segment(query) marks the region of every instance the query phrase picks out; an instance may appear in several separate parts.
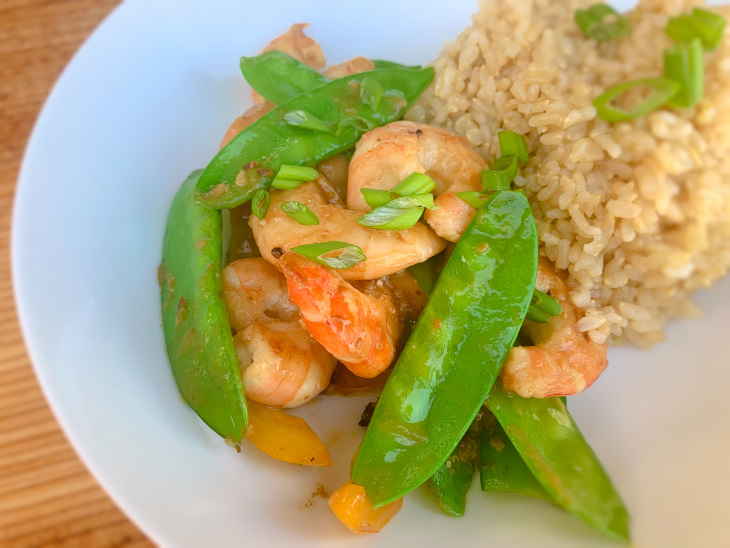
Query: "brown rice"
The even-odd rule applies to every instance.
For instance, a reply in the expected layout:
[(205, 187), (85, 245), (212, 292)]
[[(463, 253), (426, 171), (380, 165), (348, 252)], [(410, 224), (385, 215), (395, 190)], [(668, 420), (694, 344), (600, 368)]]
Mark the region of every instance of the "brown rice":
[[(473, 16), (472, 24), (452, 43), (447, 44), (434, 64), (437, 79), (407, 115), (408, 119), (435, 124), (463, 135), (489, 163), (500, 154), (496, 133), (503, 128), (526, 135), (532, 156), (530, 164), (522, 170), (515, 183), (529, 196), (538, 224), (542, 253), (569, 273), (572, 302), (586, 313), (578, 327), (595, 341), (632, 342), (646, 346), (664, 339), (662, 329), (667, 319), (679, 315), (695, 315), (699, 312), (689, 297), (697, 288), (708, 287), (730, 268), (730, 39), (727, 32), (719, 50), (706, 54), (706, 93), (699, 106), (688, 110), (663, 109), (629, 123), (609, 124), (597, 118), (591, 100), (611, 86), (635, 78), (662, 75), (662, 51), (672, 43), (664, 31), (669, 16), (688, 11), (698, 3), (687, 0), (643, 0), (628, 16), (634, 28), (629, 37), (599, 44), (586, 38), (574, 23), (573, 10), (593, 2), (541, 0), (482, 0), (479, 12)], [(714, 8), (730, 19), (730, 8)]]

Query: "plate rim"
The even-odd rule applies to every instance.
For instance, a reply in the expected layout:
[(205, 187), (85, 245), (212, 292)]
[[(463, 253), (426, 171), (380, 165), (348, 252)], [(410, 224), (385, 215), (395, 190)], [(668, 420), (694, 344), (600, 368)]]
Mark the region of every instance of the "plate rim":
[(50, 385), (46, 372), (48, 367), (38, 365), (41, 361), (33, 343), (35, 336), (29, 326), (29, 312), (24, 303), (26, 292), (24, 278), (21, 273), (20, 245), (23, 233), (20, 228), (20, 211), (25, 208), (29, 190), (28, 173), (40, 134), (46, 124), (48, 113), (57, 99), (58, 91), (69, 77), (69, 73), (80, 63), (79, 59), (90, 51), (94, 43), (110, 26), (124, 15), (128, 9), (129, 4), (123, 0), (113, 8), (91, 32), (66, 64), (53, 84), (38, 113), (24, 149), (17, 177), (11, 212), (10, 233), (10, 274), (14, 305), (23, 343), (34, 375), (49, 408), (54, 418), (72, 449), (85, 468), (105, 494), (134, 525), (156, 545), (165, 545), (154, 524), (147, 520), (123, 494), (115, 489), (112, 484), (98, 468), (90, 454), (82, 435), (78, 431), (72, 420), (64, 414), (63, 407)]

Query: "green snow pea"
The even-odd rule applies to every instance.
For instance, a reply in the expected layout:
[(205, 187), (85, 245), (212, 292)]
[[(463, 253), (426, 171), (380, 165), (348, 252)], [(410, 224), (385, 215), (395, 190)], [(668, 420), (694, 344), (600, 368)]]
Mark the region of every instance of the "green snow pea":
[(247, 406), (224, 298), (221, 276), (222, 250), (222, 228), (221, 213), (195, 203), (194, 192), (201, 170), (192, 173), (183, 184), (174, 199), (169, 212), (163, 246), (163, 260), (159, 270), (164, 331), (168, 355), (174, 377), (183, 398), (205, 423), (230, 444), (238, 447), (248, 425)]
[(466, 503), (466, 496), (472, 484), (479, 460), (479, 448), (481, 421), (477, 418), (452, 453), (428, 481), (428, 487), (434, 495), (441, 510), (448, 515), (457, 517), (464, 515)]
[(415, 70), (419, 70), (423, 68), (419, 65), (406, 65), (388, 60), (372, 59), (375, 69), (398, 69)]
[(537, 239), (534, 219), (526, 198), (520, 191), (501, 191), (495, 193), (478, 212), (464, 235), (457, 244), (383, 390), (352, 471), (352, 481), (364, 487), (375, 508), (392, 502), (425, 482), (444, 463), (468, 429), (488, 394), (524, 320), (534, 287), (537, 263)]
[(507, 394), (498, 381), (493, 387), (486, 402), (487, 406), (497, 419), (526, 465), (552, 499), (567, 510), (613, 538), (625, 542), (629, 540), (629, 516), (619, 496), (594, 453), (581, 434), (563, 402), (557, 398), (544, 399), (528, 398)]
[[(433, 79), (434, 73), (432, 67), (418, 70), (406, 69), (386, 69), (369, 71), (338, 79), (283, 103), (245, 129), (227, 144), (212, 160), (201, 175), (196, 188), (196, 197), (202, 204), (216, 208), (230, 208), (248, 201), (258, 189), (267, 188), (282, 165), (302, 165), (313, 166), (322, 159), (351, 148), (365, 132), (400, 118), (411, 104), (424, 90)], [(383, 89), (383, 95), (374, 111), (360, 99), (360, 84), (366, 77), (375, 80)]]
[(479, 460), (480, 482), (482, 491), (516, 493), (547, 500), (553, 500), (551, 498), (526, 465), (501, 426), (492, 415), (485, 410), (485, 417), (480, 434), (480, 456)]
[(243, 76), (251, 87), (267, 100), (278, 105), (327, 84), (330, 80), (323, 75), (285, 53), (278, 51), (269, 51), (254, 57), (241, 57), (240, 66)]

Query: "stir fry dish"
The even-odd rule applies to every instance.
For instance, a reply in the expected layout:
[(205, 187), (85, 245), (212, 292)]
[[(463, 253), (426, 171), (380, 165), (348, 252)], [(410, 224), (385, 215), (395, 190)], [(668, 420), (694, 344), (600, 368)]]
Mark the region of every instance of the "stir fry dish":
[[(444, 68), (413, 66), (361, 57), (328, 68), (320, 46), (297, 24), (269, 44), (259, 56), (241, 58), (241, 72), (253, 90), (254, 106), (232, 122), (214, 159), (183, 182), (170, 208), (159, 273), (165, 336), (172, 373), (184, 399), (210, 428), (241, 452), (244, 439), (275, 459), (305, 466), (333, 465), (328, 449), (305, 421), (286, 412), (325, 394), (373, 394), (360, 422), (366, 429), (348, 476), (328, 500), (332, 512), (348, 529), (359, 534), (379, 532), (398, 512), (406, 495), (422, 485), (445, 514), (463, 516), (468, 492), (478, 471), (482, 491), (523, 494), (559, 506), (615, 540), (629, 542), (629, 517), (622, 500), (570, 414), (566, 398), (590, 387), (607, 367), (607, 339), (580, 297), (583, 286), (548, 246), (552, 240), (540, 200), (530, 189), (541, 137), (495, 122), (493, 132), (465, 137), (443, 120), (425, 120)], [(676, 43), (667, 49), (665, 76), (626, 83), (593, 98), (592, 117), (605, 125), (638, 119), (663, 109), (685, 109), (701, 101), (703, 52), (717, 47), (724, 30), (724, 18), (700, 9), (672, 19), (665, 31)], [(594, 44), (631, 38), (632, 22), (606, 5), (574, 10), (569, 33)], [(629, 106), (619, 97), (639, 85), (651, 88), (647, 96)]]

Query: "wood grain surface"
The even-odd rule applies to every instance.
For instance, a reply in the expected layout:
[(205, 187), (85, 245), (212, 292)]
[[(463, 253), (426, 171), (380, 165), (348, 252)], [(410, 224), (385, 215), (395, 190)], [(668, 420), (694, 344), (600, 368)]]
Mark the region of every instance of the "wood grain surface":
[(64, 67), (88, 35), (117, 4), (120, 0), (0, 0), (0, 546), (22, 547), (31, 546), (152, 546), (151, 542), (128, 520), (101, 489), (85, 468), (62, 433), (40, 390), (28, 359), (17, 322), (10, 277), (9, 238), (13, 194), (22, 154), (34, 122), (45, 98)]

